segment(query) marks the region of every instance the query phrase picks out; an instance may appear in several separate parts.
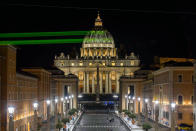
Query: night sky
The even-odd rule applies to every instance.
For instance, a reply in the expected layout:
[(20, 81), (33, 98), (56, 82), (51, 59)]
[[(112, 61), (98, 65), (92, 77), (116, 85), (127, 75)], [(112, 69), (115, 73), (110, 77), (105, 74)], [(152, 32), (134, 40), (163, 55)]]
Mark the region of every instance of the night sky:
[[(26, 2), (18, 1), (15, 3), (7, 1), (6, 3), (2, 2), (0, 6), (3, 13), (0, 17), (1, 21), (0, 26), (0, 33), (23, 32), (37, 32), (83, 30), (90, 30), (93, 28), (95, 19), (97, 15), (98, 9), (103, 20), (104, 28), (108, 30), (114, 37), (116, 46), (119, 50), (120, 55), (130, 54), (133, 50), (139, 56), (143, 64), (151, 64), (154, 56), (171, 57), (179, 57), (196, 58), (195, 48), (196, 50), (196, 11), (195, 11), (192, 3), (183, 3), (179, 1), (176, 3), (167, 2), (163, 3), (155, 3), (153, 4), (149, 2), (144, 3), (140, 2), (136, 3), (125, 3), (115, 2), (108, 4), (103, 4), (103, 2), (97, 3), (95, 1), (91, 1), (91, 5), (87, 2), (81, 1), (79, 2), (71, 0), (67, 1), (47, 1), (43, 2), (31, 1)], [(32, 45), (18, 46), (17, 59), (17, 63), (18, 67), (29, 67), (33, 66), (48, 67), (53, 65), (54, 55), (64, 51), (65, 55), (69, 53), (73, 56), (79, 54), (79, 50), (82, 44), (77, 44), (46, 45)], [(79, 36), (75, 38), (81, 38), (84, 36)]]

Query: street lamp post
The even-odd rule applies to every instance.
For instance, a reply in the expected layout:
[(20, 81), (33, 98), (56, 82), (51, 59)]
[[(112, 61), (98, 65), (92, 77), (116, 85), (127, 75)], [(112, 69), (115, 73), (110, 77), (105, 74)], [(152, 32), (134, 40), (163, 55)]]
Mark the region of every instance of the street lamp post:
[(131, 101), (131, 96), (128, 96), (128, 111), (131, 111), (131, 107), (130, 106), (131, 104), (130, 99)]
[(59, 122), (58, 121), (58, 113), (57, 109), (58, 103), (58, 99), (56, 97), (55, 102), (55, 123)]
[(74, 95), (71, 96), (72, 100), (72, 109), (74, 104), (73, 103)]
[(125, 109), (128, 109), (127, 106), (128, 101), (127, 103), (127, 97), (129, 96), (125, 95)]
[(133, 99), (132, 110), (133, 108), (133, 113), (135, 113), (135, 104), (134, 106), (135, 102), (135, 97), (133, 95), (132, 101)]
[(155, 102), (155, 131), (158, 131), (158, 120), (159, 114), (158, 105), (159, 101), (157, 99)]
[(63, 119), (64, 115), (63, 106), (64, 102), (64, 98), (62, 96), (61, 101), (61, 116)]
[(68, 109), (67, 105), (68, 97), (65, 97), (65, 109), (66, 107), (65, 114), (66, 118), (67, 117), (67, 113)]
[(72, 109), (72, 99), (71, 101), (72, 97), (70, 95), (69, 98), (69, 109)]
[(176, 104), (175, 103), (171, 103), (171, 111), (172, 109), (171, 118), (171, 131), (175, 131), (175, 117), (174, 112), (175, 114), (175, 108)]
[(33, 102), (34, 114), (34, 131), (38, 130), (37, 129), (38, 121), (37, 113), (38, 107), (38, 103), (36, 101), (34, 104)]
[(46, 101), (47, 105), (47, 130), (50, 131), (50, 100), (48, 100)]
[(15, 108), (13, 106), (9, 106), (11, 107), (8, 107), (9, 119), (9, 131), (14, 131), (14, 121), (13, 120), (14, 116), (14, 112)]
[(139, 96), (138, 98), (138, 125), (141, 125), (141, 121), (140, 110), (140, 100), (141, 100)]
[(148, 99), (145, 99), (145, 121), (148, 122)]

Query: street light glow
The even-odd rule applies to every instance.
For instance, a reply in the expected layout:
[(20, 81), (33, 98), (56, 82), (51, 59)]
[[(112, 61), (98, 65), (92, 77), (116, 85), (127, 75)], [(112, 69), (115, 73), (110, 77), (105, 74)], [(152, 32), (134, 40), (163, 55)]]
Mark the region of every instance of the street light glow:
[(141, 100), (139, 96), (138, 99), (139, 102)]
[(146, 104), (148, 101), (148, 99), (145, 99)]
[(50, 100), (49, 100), (46, 101), (48, 106), (50, 104)]
[(62, 101), (65, 99), (62, 97), (61, 100)]
[(118, 98), (118, 95), (113, 95), (114, 98)]
[(79, 96), (78, 94), (78, 98), (82, 98), (82, 97), (81, 93)]
[(36, 102), (32, 104), (34, 105), (33, 106), (36, 111), (38, 108), (38, 103)]
[(135, 100), (135, 97), (134, 97), (131, 99)]
[(128, 99), (131, 99), (131, 96), (129, 96)]
[(73, 95), (70, 97), (74, 98), (74, 95)]
[(56, 97), (55, 102), (56, 103), (58, 103), (58, 99)]
[(171, 107), (174, 109), (176, 105), (175, 103), (171, 103)]
[(127, 98), (127, 95), (125, 95), (125, 98)]
[(68, 98), (69, 97), (65, 97), (66, 101)]
[(9, 106), (11, 107), (8, 107), (8, 113), (11, 115), (15, 114), (14, 113), (15, 108), (13, 106)]
[(157, 100), (156, 99), (155, 104), (158, 104), (160, 102)]

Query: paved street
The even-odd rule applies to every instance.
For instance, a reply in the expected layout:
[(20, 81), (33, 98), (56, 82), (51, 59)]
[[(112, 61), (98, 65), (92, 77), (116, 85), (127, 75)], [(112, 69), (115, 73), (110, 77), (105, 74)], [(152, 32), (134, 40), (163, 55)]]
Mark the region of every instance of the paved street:
[[(77, 126), (76, 131), (128, 131), (128, 129), (124, 126), (126, 125), (122, 124), (120, 120), (115, 116), (111, 114), (110, 115), (106, 113), (85, 113), (82, 117), (82, 118)], [(110, 118), (111, 119), (114, 118), (114, 121), (113, 122), (109, 122)]]

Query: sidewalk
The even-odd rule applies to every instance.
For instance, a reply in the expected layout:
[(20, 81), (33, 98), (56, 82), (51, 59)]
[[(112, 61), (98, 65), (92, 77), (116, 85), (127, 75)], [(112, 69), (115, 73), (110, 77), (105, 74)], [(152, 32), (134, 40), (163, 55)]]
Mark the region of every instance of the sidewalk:
[(122, 114), (116, 114), (125, 124), (130, 130), (131, 131), (145, 131), (141, 128), (143, 127), (137, 126), (136, 122), (135, 124), (131, 124), (133, 123), (129, 120), (128, 121), (128, 117), (124, 117), (120, 115)]
[[(170, 128), (167, 127), (163, 125), (159, 124), (158, 123), (159, 131), (170, 131)], [(148, 130), (150, 131), (155, 131), (154, 125), (155, 127), (155, 121), (151, 120), (153, 119), (148, 119), (148, 120), (147, 124), (148, 122), (152, 127), (152, 128)], [(142, 116), (141, 117), (142, 121), (141, 119), (143, 125), (144, 122), (145, 124), (145, 118), (146, 117)]]

